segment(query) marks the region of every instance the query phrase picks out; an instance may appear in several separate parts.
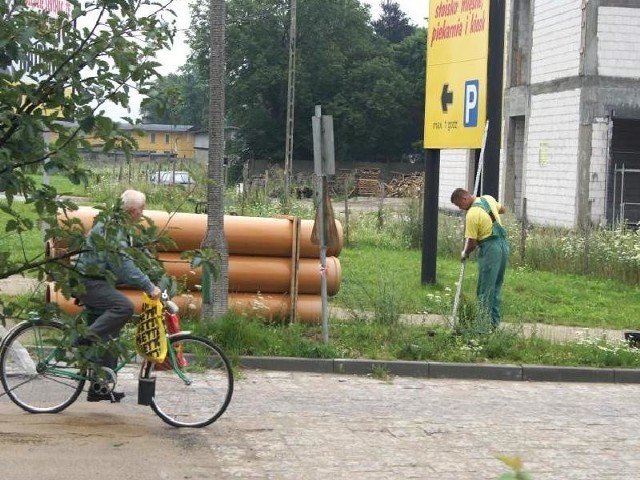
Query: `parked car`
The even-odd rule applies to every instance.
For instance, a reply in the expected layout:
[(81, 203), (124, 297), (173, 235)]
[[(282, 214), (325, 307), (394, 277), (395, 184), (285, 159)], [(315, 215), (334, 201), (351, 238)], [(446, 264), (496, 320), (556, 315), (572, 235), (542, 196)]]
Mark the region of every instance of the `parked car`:
[(186, 185), (184, 186), (193, 185), (195, 182), (188, 171), (184, 171), (158, 171), (160, 172), (153, 173), (150, 177), (150, 182), (156, 185)]

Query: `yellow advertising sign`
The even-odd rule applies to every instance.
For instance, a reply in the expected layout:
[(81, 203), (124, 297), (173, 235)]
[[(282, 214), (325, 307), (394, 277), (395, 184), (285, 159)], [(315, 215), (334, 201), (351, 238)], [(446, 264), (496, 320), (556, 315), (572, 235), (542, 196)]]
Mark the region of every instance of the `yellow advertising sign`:
[[(25, 0), (26, 6), (33, 10), (41, 11), (47, 13), (52, 23), (58, 14), (62, 14), (66, 17), (71, 17), (72, 11), (72, 5), (66, 0)], [(24, 70), (29, 75), (33, 65), (41, 62), (39, 51), (43, 51), (57, 48), (57, 45), (49, 43), (44, 44), (34, 39), (34, 50), (29, 52), (18, 61), (15, 62), (11, 65), (10, 70)], [(32, 72), (29, 79), (38, 81), (49, 76), (44, 74), (35, 78)], [(59, 45), (63, 43), (62, 34), (64, 32), (60, 31)], [(52, 65), (50, 66), (51, 72), (55, 71)], [(23, 79), (25, 82), (26, 76)]]
[(429, 25), (427, 41), (427, 62), (424, 141), (424, 147), (432, 149), (465, 148), (481, 148), (486, 118), (487, 74), (490, 0), (430, 0)]
[(72, 5), (66, 0), (26, 0), (26, 4), (28, 7), (49, 12), (50, 14), (54, 14), (59, 12), (63, 13), (70, 18), (72, 10)]

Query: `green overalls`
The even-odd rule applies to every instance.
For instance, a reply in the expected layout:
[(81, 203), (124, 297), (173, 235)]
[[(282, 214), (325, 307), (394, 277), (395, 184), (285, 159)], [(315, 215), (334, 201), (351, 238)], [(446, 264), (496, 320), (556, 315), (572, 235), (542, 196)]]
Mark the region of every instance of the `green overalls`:
[(479, 318), (485, 319), (490, 316), (492, 328), (497, 327), (501, 320), (501, 311), (502, 289), (509, 252), (509, 248), (504, 228), (496, 219), (486, 199), (480, 196), (480, 204), (474, 204), (473, 207), (482, 208), (490, 217), (492, 221), (492, 232), (491, 236), (478, 242), (479, 247), (478, 262), (479, 268), (477, 288), (477, 295), (479, 306)]

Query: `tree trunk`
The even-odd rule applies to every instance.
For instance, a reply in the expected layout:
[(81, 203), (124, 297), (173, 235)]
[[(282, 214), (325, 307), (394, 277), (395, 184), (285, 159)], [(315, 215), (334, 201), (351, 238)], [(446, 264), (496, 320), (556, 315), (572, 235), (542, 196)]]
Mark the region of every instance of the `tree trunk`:
[(207, 201), (208, 222), (207, 233), (202, 244), (202, 248), (210, 248), (216, 251), (219, 255), (215, 261), (218, 273), (215, 277), (209, 274), (209, 281), (203, 281), (203, 288), (207, 290), (203, 295), (202, 317), (204, 321), (217, 319), (226, 313), (228, 308), (228, 248), (224, 232), (224, 192), (225, 186), (223, 180), (225, 98), (225, 25), (226, 19), (225, 0), (210, 0), (210, 68), (209, 143)]

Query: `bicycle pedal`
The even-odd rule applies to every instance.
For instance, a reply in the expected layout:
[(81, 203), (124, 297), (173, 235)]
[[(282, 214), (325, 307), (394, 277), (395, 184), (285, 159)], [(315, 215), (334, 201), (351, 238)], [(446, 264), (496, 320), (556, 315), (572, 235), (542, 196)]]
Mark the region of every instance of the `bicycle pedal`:
[(124, 392), (118, 392), (112, 391), (111, 393), (110, 391), (111, 403), (119, 403), (125, 396)]

